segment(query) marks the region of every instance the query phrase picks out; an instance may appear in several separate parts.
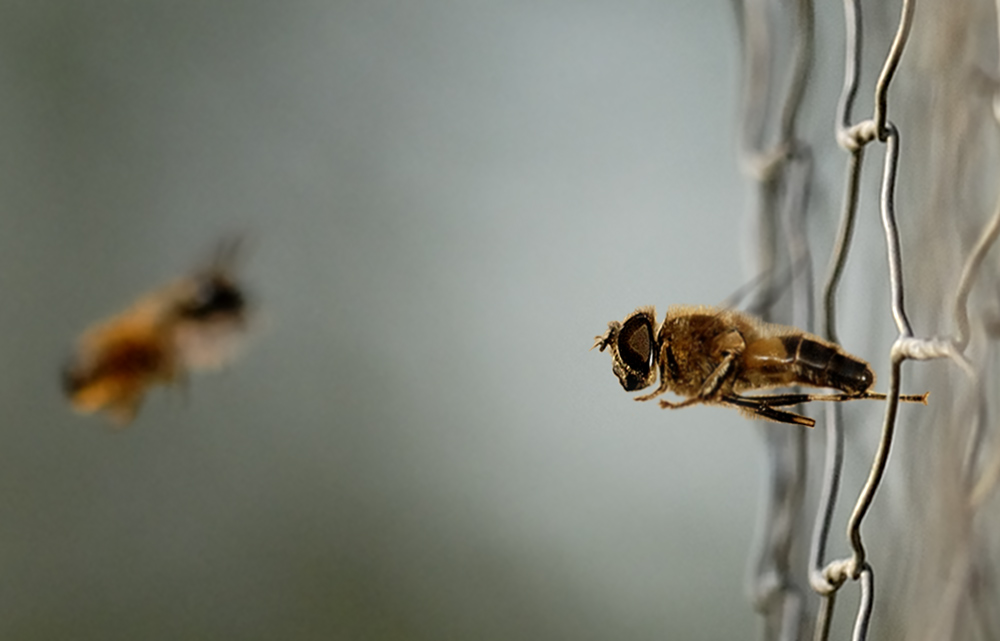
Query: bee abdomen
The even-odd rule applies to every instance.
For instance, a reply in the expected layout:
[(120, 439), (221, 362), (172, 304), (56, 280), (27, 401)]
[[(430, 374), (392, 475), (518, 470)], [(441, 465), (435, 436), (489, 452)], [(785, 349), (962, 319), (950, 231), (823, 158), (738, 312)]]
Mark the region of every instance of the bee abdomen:
[(818, 387), (829, 387), (853, 394), (859, 394), (868, 390), (874, 384), (874, 373), (866, 362), (843, 352), (834, 346), (801, 336), (788, 336), (781, 339), (792, 360), (792, 365), (800, 382)]

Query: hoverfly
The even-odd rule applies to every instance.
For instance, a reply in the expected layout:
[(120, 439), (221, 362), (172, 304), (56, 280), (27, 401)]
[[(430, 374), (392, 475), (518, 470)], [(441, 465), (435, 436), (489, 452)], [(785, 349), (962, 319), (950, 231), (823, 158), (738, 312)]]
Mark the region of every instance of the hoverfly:
[[(659, 401), (661, 408), (677, 409), (701, 403), (739, 408), (745, 414), (778, 422), (814, 426), (814, 419), (778, 409), (810, 401), (842, 401), (862, 399), (885, 399), (886, 395), (870, 391), (876, 376), (867, 362), (846, 352), (838, 345), (790, 326), (767, 323), (745, 312), (704, 306), (672, 306), (657, 330), (654, 307), (641, 307), (620, 322), (612, 321), (604, 335), (595, 337), (594, 347), (602, 351), (610, 347), (614, 372), (625, 391), (637, 391), (653, 385), (659, 373), (660, 384), (653, 392), (635, 397), (635, 401), (647, 401), (670, 391), (686, 399), (679, 402)], [(747, 392), (802, 385), (839, 390), (842, 394), (807, 394), (743, 395)], [(927, 395), (900, 395), (901, 401), (926, 403)]]
[(62, 372), (63, 389), (75, 410), (82, 413), (106, 412), (114, 423), (125, 425), (133, 420), (148, 388), (158, 384), (168, 385), (186, 380), (187, 372), (220, 368), (235, 358), (249, 323), (248, 301), (244, 289), (232, 274), (240, 242), (235, 239), (219, 243), (212, 260), (205, 266), (142, 297), (122, 312), (88, 329), (78, 340), (76, 350)]

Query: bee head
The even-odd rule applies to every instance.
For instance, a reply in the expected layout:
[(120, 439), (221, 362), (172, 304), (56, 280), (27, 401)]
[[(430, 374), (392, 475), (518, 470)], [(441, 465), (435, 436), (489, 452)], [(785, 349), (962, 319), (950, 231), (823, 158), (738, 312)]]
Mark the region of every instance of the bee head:
[(248, 331), (251, 320), (251, 304), (245, 291), (227, 271), (214, 269), (194, 275), (189, 281), (182, 283), (182, 293), (178, 295), (174, 308), (175, 320), (171, 327), (171, 338), (179, 361), (184, 368), (195, 370), (217, 369), (232, 361), (238, 354)]
[(75, 359), (68, 359), (64, 363), (60, 373), (63, 392), (68, 397), (72, 397), (89, 383), (90, 378), (77, 363)]
[(233, 318), (242, 316), (247, 306), (246, 298), (240, 287), (228, 277), (221, 273), (210, 273), (196, 278), (190, 295), (178, 305), (178, 314), (186, 320), (199, 321), (226, 317)]
[(613, 363), (613, 371), (626, 391), (636, 391), (649, 386), (654, 382), (656, 375), (654, 364), (656, 345), (654, 328), (655, 322), (655, 312), (650, 308), (642, 308), (629, 315), (623, 323), (610, 322), (608, 331), (605, 335), (596, 337), (594, 346), (601, 351), (610, 346)]
[(180, 321), (201, 322), (233, 322), (242, 323), (247, 315), (248, 301), (245, 291), (234, 276), (240, 261), (244, 240), (243, 235), (230, 235), (219, 240), (203, 267), (184, 280), (176, 295), (174, 312)]

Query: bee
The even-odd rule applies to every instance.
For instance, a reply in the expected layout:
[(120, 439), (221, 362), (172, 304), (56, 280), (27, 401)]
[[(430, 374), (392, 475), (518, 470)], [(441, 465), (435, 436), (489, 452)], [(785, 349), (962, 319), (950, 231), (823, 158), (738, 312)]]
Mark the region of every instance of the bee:
[(62, 372), (63, 389), (74, 409), (81, 413), (106, 412), (114, 423), (124, 426), (134, 419), (148, 389), (155, 385), (168, 385), (185, 382), (188, 372), (217, 369), (234, 360), (249, 324), (248, 296), (232, 272), (240, 244), (238, 238), (219, 243), (212, 260), (201, 268), (142, 297), (122, 312), (88, 329), (79, 339), (74, 353)]
[[(635, 401), (647, 401), (670, 391), (685, 399), (679, 402), (659, 401), (660, 407), (674, 409), (700, 404), (717, 405), (737, 408), (747, 415), (779, 422), (814, 427), (814, 419), (778, 409), (810, 401), (842, 401), (862, 399), (885, 399), (886, 395), (870, 391), (875, 384), (875, 374), (867, 362), (846, 352), (838, 345), (793, 327), (767, 323), (745, 312), (705, 306), (671, 306), (658, 330), (653, 307), (640, 307), (621, 322), (612, 321), (604, 335), (595, 337), (594, 347), (602, 351), (610, 347), (614, 373), (626, 391), (642, 390), (653, 384), (659, 374), (660, 384), (653, 392), (635, 397)], [(842, 394), (807, 394), (743, 395), (748, 392), (796, 385), (839, 390)], [(927, 403), (925, 395), (900, 395), (902, 401)]]

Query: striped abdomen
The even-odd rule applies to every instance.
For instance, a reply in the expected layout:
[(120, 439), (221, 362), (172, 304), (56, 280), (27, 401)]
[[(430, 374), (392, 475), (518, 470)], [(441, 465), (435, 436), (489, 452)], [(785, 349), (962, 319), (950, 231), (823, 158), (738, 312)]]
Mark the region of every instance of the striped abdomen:
[(836, 345), (807, 335), (792, 335), (776, 338), (761, 339), (748, 344), (743, 355), (743, 377), (751, 388), (785, 386), (797, 384), (837, 389), (852, 394), (860, 394), (871, 388), (875, 379), (874, 373), (866, 362), (845, 352)]

